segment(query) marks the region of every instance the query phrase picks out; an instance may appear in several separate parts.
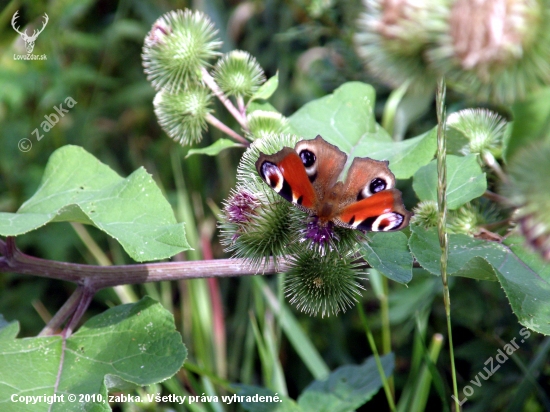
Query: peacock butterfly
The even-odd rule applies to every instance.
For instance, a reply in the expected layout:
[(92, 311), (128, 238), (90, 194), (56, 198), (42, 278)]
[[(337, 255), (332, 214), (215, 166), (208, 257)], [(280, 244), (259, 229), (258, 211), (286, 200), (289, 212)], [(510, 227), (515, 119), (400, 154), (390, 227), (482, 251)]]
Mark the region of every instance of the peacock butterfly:
[(395, 177), (388, 167), (388, 161), (379, 161), (368, 158), (354, 158), (343, 181), (339, 181), (348, 161), (347, 155), (337, 147), (327, 142), (319, 134), (315, 139), (298, 141), (294, 149), (287, 147), (272, 155), (261, 154), (255, 164), (260, 177), (281, 196), (301, 209), (316, 217), (317, 223), (320, 227), (333, 225), (366, 231), (393, 231), (402, 229), (407, 226), (412, 214), (405, 209), (399, 190), (395, 189)]

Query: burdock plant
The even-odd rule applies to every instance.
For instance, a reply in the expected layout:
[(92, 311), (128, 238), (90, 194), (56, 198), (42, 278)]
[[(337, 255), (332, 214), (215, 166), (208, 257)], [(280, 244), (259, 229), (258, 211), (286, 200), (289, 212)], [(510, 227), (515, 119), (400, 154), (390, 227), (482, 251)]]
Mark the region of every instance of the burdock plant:
[(350, 229), (330, 227), (323, 228), (322, 232), (314, 222), (315, 217), (310, 217), (277, 194), (263, 182), (257, 173), (254, 164), (260, 153), (275, 153), (285, 146), (293, 147), (298, 139), (296, 136), (287, 134), (272, 134), (263, 138), (255, 140), (244, 154), (237, 169), (237, 187), (225, 203), (220, 224), (223, 246), (236, 257), (246, 258), (260, 270), (268, 264), (272, 257), (277, 265), (283, 265), (288, 270), (285, 282), (285, 292), (291, 303), (296, 304), (297, 308), (311, 315), (321, 314), (326, 315), (336, 314), (352, 306), (352, 302), (356, 301), (362, 287), (359, 281), (366, 276), (360, 265), (356, 263), (358, 256), (358, 246), (362, 236), (361, 232)]
[(550, 62), (548, 58), (550, 51), (550, 32), (547, 25), (550, 14), (550, 3), (546, 0), (489, 0), (481, 2), (473, 0), (456, 0), (450, 3), (446, 27), (437, 37), (437, 45), (428, 52), (431, 65), (444, 74), (451, 85), (458, 90), (479, 99), (503, 103), (509, 103), (525, 97), (527, 93), (534, 91), (550, 82)]
[(222, 90), (229, 96), (233, 95), (242, 97), (249, 96), (256, 92), (261, 84), (266, 80), (262, 69), (254, 57), (245, 51), (235, 50), (220, 58), (215, 67), (214, 74), (214, 78)]
[[(257, 110), (251, 109), (250, 103), (257, 99), (267, 99), (276, 88), (277, 77), (266, 83), (264, 72), (254, 57), (244, 51), (236, 50), (223, 55), (210, 67), (210, 62), (219, 55), (220, 41), (215, 38), (216, 30), (206, 15), (187, 10), (167, 13), (156, 21), (146, 39), (143, 51), (143, 62), (147, 76), (157, 92), (154, 102), (155, 112), (161, 126), (170, 137), (182, 145), (199, 142), (208, 125), (218, 128), (236, 142), (235, 146), (247, 146), (237, 170), (237, 185), (224, 203), (220, 219), (221, 241), (226, 251), (236, 258), (244, 259), (260, 272), (273, 263), (279, 270), (288, 270), (284, 292), (298, 308), (310, 314), (330, 315), (345, 311), (357, 298), (362, 287), (360, 281), (365, 275), (360, 264), (360, 243), (365, 240), (362, 232), (332, 225), (319, 225), (315, 216), (310, 216), (281, 197), (265, 184), (256, 171), (255, 163), (261, 153), (273, 154), (285, 147), (294, 147), (299, 138), (287, 133), (288, 122), (284, 116), (260, 104)], [(241, 127), (241, 133), (236, 132), (214, 116), (212, 98), (217, 98), (237, 121)]]

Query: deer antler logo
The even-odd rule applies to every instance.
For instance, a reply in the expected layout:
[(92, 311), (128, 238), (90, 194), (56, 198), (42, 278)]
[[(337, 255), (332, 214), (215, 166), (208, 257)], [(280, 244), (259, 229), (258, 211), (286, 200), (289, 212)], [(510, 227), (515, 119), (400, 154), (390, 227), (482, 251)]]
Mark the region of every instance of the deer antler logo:
[(14, 30), (19, 34), (20, 34), (25, 44), (26, 49), (28, 54), (32, 53), (35, 43), (37, 37), (44, 29), (49, 21), (49, 17), (45, 12), (44, 16), (44, 20), (42, 28), (39, 30), (34, 30), (32, 36), (29, 36), (26, 31), (22, 32), (19, 29), (19, 27), (16, 27), (16, 21), (18, 17), (18, 11), (16, 11), (12, 18), (11, 23)]

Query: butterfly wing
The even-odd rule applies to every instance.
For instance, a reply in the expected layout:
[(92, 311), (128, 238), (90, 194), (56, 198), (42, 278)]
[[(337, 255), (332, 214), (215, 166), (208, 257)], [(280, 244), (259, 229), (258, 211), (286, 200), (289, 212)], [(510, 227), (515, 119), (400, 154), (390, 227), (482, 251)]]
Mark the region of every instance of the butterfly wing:
[(395, 188), (395, 177), (389, 169), (387, 161), (379, 161), (368, 158), (355, 158), (348, 172), (342, 195), (342, 207), (336, 217), (335, 222), (344, 226), (369, 231), (387, 231), (400, 230), (408, 225), (411, 213), (406, 210), (402, 201), (401, 192)]
[(314, 139), (301, 141), (296, 144), (295, 150), (304, 165), (306, 172), (310, 181), (314, 187), (320, 201), (325, 201), (331, 197), (328, 193), (334, 187), (347, 160), (347, 155), (337, 147), (327, 142), (319, 135)]
[(401, 199), (401, 192), (395, 188), (395, 178), (389, 169), (387, 161), (378, 161), (368, 158), (354, 158), (344, 183), (337, 181), (347, 161), (347, 155), (318, 135), (315, 139), (299, 141), (294, 149), (286, 147), (272, 155), (261, 154), (256, 163), (256, 169), (263, 180), (280, 195), (300, 208), (319, 217), (322, 222), (332, 221), (341, 226), (370, 231), (391, 231), (401, 229), (408, 225), (411, 213), (406, 210)]
[(256, 163), (256, 169), (264, 181), (282, 197), (314, 215), (319, 215), (325, 196), (325, 192), (329, 190), (336, 181), (348, 157), (335, 146), (328, 143), (320, 135), (314, 139), (301, 141), (296, 144), (295, 149), (286, 147), (272, 155), (266, 155), (262, 153)]
[(401, 192), (394, 188), (381, 191), (361, 200), (352, 203), (348, 206), (344, 207), (336, 219), (336, 223), (344, 226), (367, 231), (390, 231), (399, 230), (407, 226), (410, 219), (411, 213), (406, 210), (401, 199)]
[(309, 179), (302, 161), (296, 151), (286, 146), (280, 151), (272, 155), (266, 155), (262, 153), (255, 164), (260, 177), (274, 190), (285, 199), (304, 209), (312, 210), (317, 201), (317, 197), (314, 189)]

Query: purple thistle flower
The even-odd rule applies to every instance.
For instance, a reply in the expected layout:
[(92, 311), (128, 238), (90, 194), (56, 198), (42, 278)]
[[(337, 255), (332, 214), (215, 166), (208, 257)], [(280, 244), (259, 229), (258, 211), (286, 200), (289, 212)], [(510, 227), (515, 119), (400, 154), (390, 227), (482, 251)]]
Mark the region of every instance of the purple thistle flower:
[(334, 231), (334, 224), (330, 221), (325, 224), (322, 223), (317, 216), (313, 216), (307, 223), (307, 228), (303, 230), (304, 235), (301, 240), (301, 242), (308, 240), (312, 241), (311, 242), (310, 248), (318, 247), (323, 255), (327, 247), (332, 251), (332, 243), (333, 239), (337, 241), (340, 240)]
[(233, 223), (244, 223), (249, 221), (250, 216), (260, 204), (256, 197), (246, 190), (240, 190), (234, 194), (234, 195), (227, 203), (225, 207), (225, 213), (229, 221)]

